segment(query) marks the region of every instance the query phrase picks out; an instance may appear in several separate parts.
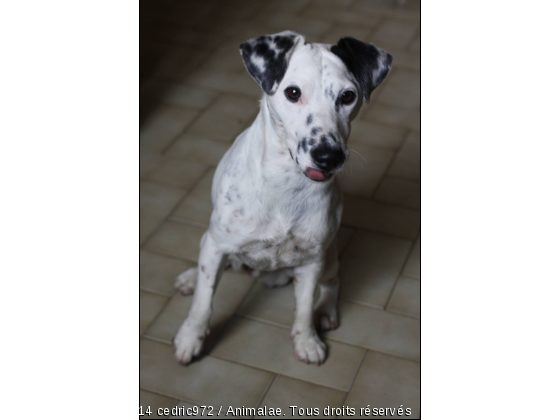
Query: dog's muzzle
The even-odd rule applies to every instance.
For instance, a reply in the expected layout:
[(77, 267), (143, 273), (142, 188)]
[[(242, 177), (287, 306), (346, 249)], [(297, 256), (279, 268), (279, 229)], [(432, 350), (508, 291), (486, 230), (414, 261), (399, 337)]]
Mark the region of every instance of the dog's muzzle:
[(321, 171), (328, 172), (332, 172), (343, 164), (346, 158), (345, 154), (341, 148), (332, 148), (330, 147), (326, 148), (318, 147), (311, 152), (311, 156), (317, 166)]

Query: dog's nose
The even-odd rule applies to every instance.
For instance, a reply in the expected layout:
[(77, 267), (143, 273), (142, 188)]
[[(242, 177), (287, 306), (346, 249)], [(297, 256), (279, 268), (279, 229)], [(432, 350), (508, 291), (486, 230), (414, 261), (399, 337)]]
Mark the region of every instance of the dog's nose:
[(314, 149), (311, 153), (311, 155), (316, 164), (317, 164), (318, 168), (326, 172), (330, 172), (344, 163), (346, 156), (341, 148), (323, 148), (319, 147)]

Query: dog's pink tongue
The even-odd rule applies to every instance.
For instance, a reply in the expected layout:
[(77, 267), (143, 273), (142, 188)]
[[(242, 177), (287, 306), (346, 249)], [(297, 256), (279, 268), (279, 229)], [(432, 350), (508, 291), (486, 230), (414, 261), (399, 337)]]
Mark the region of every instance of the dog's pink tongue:
[(311, 168), (308, 168), (306, 171), (306, 175), (310, 178), (316, 180), (323, 180), (327, 179), (328, 176), (326, 174), (319, 170)]

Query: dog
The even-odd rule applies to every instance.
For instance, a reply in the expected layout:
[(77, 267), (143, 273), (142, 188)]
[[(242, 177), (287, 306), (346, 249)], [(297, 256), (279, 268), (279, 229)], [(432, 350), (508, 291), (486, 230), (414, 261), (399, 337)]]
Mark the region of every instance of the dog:
[[(213, 294), (223, 270), (230, 264), (235, 269), (246, 267), (267, 285), (273, 287), (285, 285), (293, 278), (295, 292), (295, 318), (291, 332), (296, 358), (307, 363), (322, 364), (326, 357), (326, 347), (319, 337), (316, 328), (327, 330), (336, 328), (338, 324), (337, 304), (339, 288), (337, 244), (335, 237), (341, 222), (342, 198), (335, 176), (348, 158), (349, 151), (346, 145), (350, 132), (350, 123), (356, 116), (364, 100), (368, 103), (372, 91), (384, 80), (391, 68), (392, 56), (374, 45), (348, 37), (340, 39), (336, 45), (305, 43), (305, 37), (290, 30), (249, 40), (239, 46), (245, 68), (261, 87), (264, 93), (260, 103), (260, 111), (253, 124), (240, 134), (219, 163), (212, 184), (213, 210), (209, 227), (201, 239), (198, 266), (179, 275), (175, 282), (175, 288), (184, 294), (194, 293), (191, 310), (173, 340), (175, 356), (180, 363), (187, 364), (201, 353), (210, 320)], [(314, 303), (314, 292), (319, 286), (319, 299)]]

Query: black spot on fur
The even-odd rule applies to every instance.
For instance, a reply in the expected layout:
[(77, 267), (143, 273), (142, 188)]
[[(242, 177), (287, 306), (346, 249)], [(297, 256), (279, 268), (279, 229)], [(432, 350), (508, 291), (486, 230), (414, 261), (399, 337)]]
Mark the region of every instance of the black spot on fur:
[(317, 135), (318, 133), (322, 132), (322, 129), (319, 127), (315, 127), (311, 130), (311, 134), (313, 135)]
[(344, 63), (348, 69), (356, 78), (360, 86), (366, 102), (369, 102), (371, 92), (384, 80), (391, 68), (392, 60), (392, 56), (385, 51), (372, 44), (362, 42), (350, 37), (340, 38), (337, 44), (331, 47), (331, 52), (339, 57)]
[[(262, 89), (270, 96), (275, 92), (274, 85), (278, 86), (284, 76), (288, 66), (288, 61), (287, 57), (295, 45), (296, 35), (277, 35), (275, 36), (262, 36), (248, 41), (240, 45), (240, 50), (244, 64), (251, 76), (260, 84)], [(255, 56), (262, 58), (264, 62), (264, 69), (261, 69), (252, 62), (251, 57)], [(281, 52), (276, 53), (273, 49), (269, 47), (269, 42), (273, 42), (276, 49)]]
[(321, 139), (321, 143), (326, 143), (327, 139), (327, 136), (325, 135), (323, 135), (319, 138)]
[(289, 152), (292, 159), (293, 159), (293, 155), (291, 149), (289, 149)]
[(308, 149), (307, 142), (307, 138), (303, 138), (301, 141), (301, 146), (304, 152), (307, 153)]
[(296, 163), (299, 164), (298, 158), (296, 156)]
[(316, 139), (314, 138), (310, 138), (308, 142), (308, 145), (311, 147), (315, 145), (316, 143)]
[(302, 147), (302, 142), (300, 141), (298, 142), (297, 153), (299, 154)]
[(311, 114), (309, 114), (306, 121), (308, 126), (309, 125), (313, 122), (313, 115)]
[(331, 131), (329, 134), (329, 135), (335, 144), (336, 142), (337, 144), (337, 140), (335, 136)]

